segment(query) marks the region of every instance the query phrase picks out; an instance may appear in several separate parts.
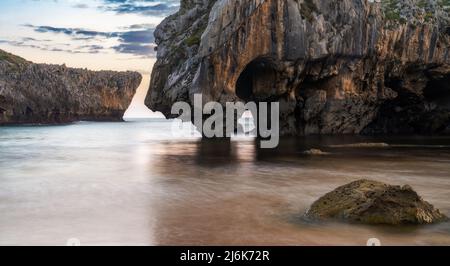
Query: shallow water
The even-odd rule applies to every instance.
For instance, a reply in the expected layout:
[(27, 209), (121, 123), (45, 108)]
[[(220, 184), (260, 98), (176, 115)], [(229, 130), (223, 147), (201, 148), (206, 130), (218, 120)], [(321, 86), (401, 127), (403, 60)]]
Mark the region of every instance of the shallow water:
[[(313, 201), (336, 187), (361, 178), (368, 178), (399, 185), (410, 184), (428, 201), (450, 217), (450, 138), (398, 138), (372, 139), (357, 137), (285, 139), (277, 150), (259, 150), (252, 139), (241, 138), (230, 141), (203, 141), (197, 138), (175, 138), (170, 135), (171, 124), (163, 121), (143, 123), (80, 123), (64, 126), (20, 127), (0, 127), (0, 245), (65, 245), (69, 238), (78, 238), (82, 245), (181, 245), (196, 244), (309, 245), (365, 245), (369, 238), (378, 237), (384, 245), (450, 245), (450, 223), (419, 227), (412, 226), (402, 227), (372, 226), (336, 223), (320, 223), (303, 220), (302, 215)], [(318, 147), (327, 155), (305, 155), (303, 151)]]

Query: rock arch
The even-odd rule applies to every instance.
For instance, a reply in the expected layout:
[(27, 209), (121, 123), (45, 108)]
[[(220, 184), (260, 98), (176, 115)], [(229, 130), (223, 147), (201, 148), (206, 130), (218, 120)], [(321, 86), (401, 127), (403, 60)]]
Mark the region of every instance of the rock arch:
[(235, 89), (236, 96), (240, 99), (246, 102), (255, 101), (255, 102), (267, 100), (271, 96), (278, 85), (279, 69), (274, 59), (270, 57), (258, 57), (247, 64), (244, 69), (240, 74), (236, 82)]

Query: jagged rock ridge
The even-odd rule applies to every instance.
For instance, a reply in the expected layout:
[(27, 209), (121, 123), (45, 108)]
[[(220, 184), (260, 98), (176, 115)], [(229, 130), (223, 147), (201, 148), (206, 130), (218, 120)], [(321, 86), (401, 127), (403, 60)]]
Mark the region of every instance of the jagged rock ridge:
[(82, 120), (95, 121), (120, 121), (129, 105), (142, 79), (141, 74), (134, 72), (92, 71), (81, 69), (69, 68), (63, 65), (34, 64), (21, 58), (0, 50), (0, 125), (15, 124), (41, 124), (64, 123)]
[(411, 134), (415, 133), (426, 134), (450, 133), (450, 67), (449, 46), (450, 42), (449, 9), (450, 3), (446, 0), (409, 0), (405, 1), (387, 0), (377, 3), (364, 0), (239, 0), (182, 0), (180, 11), (164, 20), (154, 33), (158, 46), (158, 60), (153, 70), (151, 86), (146, 101), (148, 106), (169, 116), (171, 105), (177, 101), (192, 102), (194, 93), (203, 93), (206, 100), (213, 100), (223, 103), (230, 101), (279, 101), (281, 105), (281, 129), (283, 134), (299, 135), (318, 134)]

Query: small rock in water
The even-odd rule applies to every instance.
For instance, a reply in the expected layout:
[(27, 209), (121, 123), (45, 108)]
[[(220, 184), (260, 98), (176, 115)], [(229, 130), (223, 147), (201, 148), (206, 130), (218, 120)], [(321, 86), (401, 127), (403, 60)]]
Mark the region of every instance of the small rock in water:
[(324, 152), (322, 150), (318, 149), (311, 149), (304, 152), (305, 155), (326, 155), (330, 153)]
[(352, 144), (334, 145), (330, 145), (331, 148), (389, 148), (390, 146), (389, 144), (385, 143), (356, 143)]
[(444, 221), (448, 218), (432, 205), (425, 201), (409, 186), (394, 186), (375, 181), (367, 180), (360, 180), (340, 187), (317, 200), (306, 213), (306, 217), (320, 220), (333, 219), (370, 224), (387, 224), (391, 225), (414, 224), (429, 224)]

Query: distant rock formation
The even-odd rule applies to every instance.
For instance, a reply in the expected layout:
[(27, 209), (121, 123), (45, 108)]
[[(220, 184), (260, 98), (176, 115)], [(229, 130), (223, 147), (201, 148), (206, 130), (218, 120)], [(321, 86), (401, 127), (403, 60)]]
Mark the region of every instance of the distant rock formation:
[(366, 180), (360, 180), (343, 186), (327, 194), (315, 202), (308, 211), (306, 215), (309, 218), (324, 220), (334, 219), (369, 224), (388, 224), (392, 225), (409, 224), (429, 224), (443, 221), (447, 219), (441, 212), (425, 201), (409, 186), (393, 186), (374, 181)]
[(181, 0), (180, 11), (164, 20), (155, 31), (158, 59), (154, 67), (150, 89), (145, 103), (153, 110), (160, 111), (169, 116), (172, 104), (178, 101), (192, 102), (194, 93), (203, 93), (205, 100), (214, 100), (223, 104), (228, 101), (280, 101), (281, 134), (288, 135), (329, 134), (450, 134), (450, 29), (449, 18), (450, 2), (442, 0), (385, 0), (379, 1), (351, 0)]
[(69, 68), (63, 65), (57, 65), (35, 64), (19, 57), (0, 50), (0, 125), (17, 124), (43, 124), (66, 123), (82, 120), (91, 121), (121, 121), (124, 113), (128, 107), (142, 79), (141, 74), (134, 72), (90, 71), (81, 69)]

